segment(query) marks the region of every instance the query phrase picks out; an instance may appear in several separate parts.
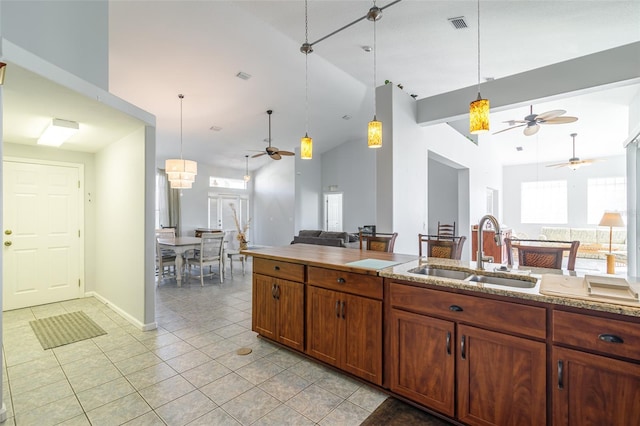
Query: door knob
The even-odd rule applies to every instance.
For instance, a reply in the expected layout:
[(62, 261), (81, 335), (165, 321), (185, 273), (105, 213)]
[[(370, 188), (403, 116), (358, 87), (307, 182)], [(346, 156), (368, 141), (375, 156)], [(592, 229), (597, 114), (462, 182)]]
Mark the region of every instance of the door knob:
[(10, 241), (5, 241), (4, 243), (5, 247), (6, 245), (7, 247), (12, 245), (12, 242)]
[(8, 229), (4, 231), (5, 235), (10, 235), (12, 234), (12, 230)]

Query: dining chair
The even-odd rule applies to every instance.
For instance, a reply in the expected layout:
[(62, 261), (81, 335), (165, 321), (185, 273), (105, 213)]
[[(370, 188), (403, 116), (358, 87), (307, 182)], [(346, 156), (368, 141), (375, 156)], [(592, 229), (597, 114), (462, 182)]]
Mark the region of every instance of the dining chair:
[(175, 238), (175, 229), (172, 228), (155, 229), (156, 247), (156, 267), (157, 273), (160, 277), (164, 277), (166, 273), (173, 269), (175, 275), (176, 267), (176, 257), (174, 252), (169, 249), (162, 249), (158, 242), (159, 239), (164, 239)]
[[(204, 276), (213, 276), (214, 272), (212, 268), (213, 265), (218, 265), (218, 274), (222, 284), (224, 277), (224, 233), (203, 233), (201, 236), (200, 248), (193, 257), (187, 259), (187, 269), (191, 275), (191, 266), (199, 266), (199, 274), (193, 277), (200, 277), (201, 286), (204, 286)], [(204, 272), (207, 265), (209, 268), (209, 273)]]
[(517, 262), (519, 266), (526, 266), (553, 269), (562, 269), (563, 259), (565, 252), (568, 252), (567, 270), (574, 271), (576, 259), (580, 241), (564, 241), (504, 238), (507, 251), (507, 262), (509, 266), (514, 266), (514, 261), (513, 250), (517, 250)]
[(444, 239), (451, 238), (456, 236), (456, 225), (455, 221), (451, 224), (441, 224), (439, 220), (438, 223), (437, 234), (439, 238)]
[(393, 252), (395, 241), (399, 233), (381, 233), (377, 232), (374, 236), (360, 231), (359, 234), (360, 250), (369, 250), (387, 252)]
[(464, 244), (466, 240), (466, 236), (450, 237), (443, 239), (438, 235), (434, 235), (418, 234), (419, 240), (419, 256), (423, 258), (423, 252), (426, 257), (446, 258), (460, 260)]

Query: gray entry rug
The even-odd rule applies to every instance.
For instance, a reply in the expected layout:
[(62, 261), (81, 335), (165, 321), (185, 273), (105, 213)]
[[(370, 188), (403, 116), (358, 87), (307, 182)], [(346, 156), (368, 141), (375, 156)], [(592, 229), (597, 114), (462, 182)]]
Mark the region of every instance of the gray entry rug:
[(395, 398), (388, 397), (360, 426), (447, 426), (452, 424), (429, 414)]
[(92, 320), (82, 311), (74, 312), (30, 321), (30, 324), (36, 336), (45, 350), (106, 334), (104, 330)]

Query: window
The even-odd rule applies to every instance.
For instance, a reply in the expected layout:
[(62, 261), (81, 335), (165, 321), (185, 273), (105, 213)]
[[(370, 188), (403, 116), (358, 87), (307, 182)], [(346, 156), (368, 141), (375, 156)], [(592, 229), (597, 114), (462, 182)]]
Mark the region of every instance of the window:
[(155, 228), (159, 229), (164, 226), (170, 226), (169, 219), (168, 196), (168, 184), (166, 176), (163, 170), (158, 169), (156, 173), (156, 194), (155, 201), (156, 199), (155, 210)]
[(521, 182), (521, 223), (550, 224), (566, 224), (568, 221), (567, 181), (563, 180), (558, 181), (548, 181), (526, 182)]
[(601, 219), (605, 211), (620, 211), (626, 223), (626, 179), (623, 177), (608, 177), (606, 178), (589, 178), (587, 184), (587, 223), (597, 225)]
[(242, 189), (246, 189), (246, 182), (242, 179), (238, 179), (226, 178), (210, 176), (209, 180), (210, 180), (209, 186), (212, 187), (223, 188)]

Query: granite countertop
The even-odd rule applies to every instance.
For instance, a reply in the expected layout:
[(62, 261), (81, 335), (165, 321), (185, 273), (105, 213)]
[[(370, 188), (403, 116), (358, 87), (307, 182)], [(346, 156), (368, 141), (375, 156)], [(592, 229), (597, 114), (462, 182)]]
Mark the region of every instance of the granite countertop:
[[(443, 287), (517, 298), (546, 303), (588, 309), (630, 316), (640, 317), (640, 303), (620, 303), (614, 300), (610, 302), (604, 301), (588, 300), (589, 298), (577, 298), (569, 296), (543, 294), (539, 291), (543, 280), (559, 279), (576, 280), (584, 279), (585, 271), (578, 271), (574, 272), (566, 271), (560, 272), (556, 270), (540, 268), (515, 269), (507, 271), (496, 270), (503, 265), (495, 264), (485, 264), (485, 271), (476, 270), (476, 262), (434, 258), (423, 258), (383, 269), (379, 271), (379, 276), (417, 283), (423, 283)], [(471, 273), (498, 277), (536, 280), (535, 286), (531, 288), (510, 287), (498, 285), (413, 273), (408, 271), (421, 266), (436, 267), (442, 269), (459, 270)], [(628, 280), (634, 288), (640, 289), (640, 282), (633, 278)]]

